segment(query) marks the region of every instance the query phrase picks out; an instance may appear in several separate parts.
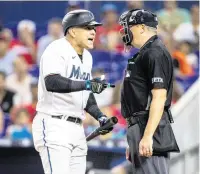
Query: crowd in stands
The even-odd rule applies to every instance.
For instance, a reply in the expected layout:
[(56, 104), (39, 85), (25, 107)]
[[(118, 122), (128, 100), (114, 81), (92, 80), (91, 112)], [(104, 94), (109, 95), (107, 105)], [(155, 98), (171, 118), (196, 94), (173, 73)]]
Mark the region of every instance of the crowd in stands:
[[(0, 138), (9, 138), (13, 140), (32, 139), (31, 130), (31, 123), (35, 114), (35, 110), (37, 101), (37, 85), (39, 70), (40, 57), (47, 46), (53, 41), (63, 37), (62, 26), (62, 19), (58, 18), (53, 18), (48, 21), (47, 34), (41, 37), (37, 41), (35, 38), (35, 33), (37, 29), (35, 22), (28, 19), (20, 21), (17, 26), (17, 37), (14, 37), (12, 29), (6, 28), (2, 28), (0, 34), (0, 117)], [(115, 146), (123, 147), (126, 138), (125, 133), (126, 123), (120, 112), (120, 89), (124, 70), (126, 66), (127, 59), (138, 50), (133, 48), (130, 52), (126, 52), (119, 34), (120, 27), (118, 23), (119, 11), (114, 3), (106, 3), (101, 9), (103, 26), (99, 27), (96, 32), (95, 49), (91, 51), (94, 59), (94, 65), (93, 78), (105, 74), (108, 81), (115, 84), (116, 88), (109, 88), (99, 95), (95, 95), (98, 104), (103, 112), (109, 116), (117, 116), (119, 120), (119, 124), (115, 127), (114, 132), (104, 136), (100, 136), (98, 140), (106, 146)], [(195, 5), (190, 9), (185, 9), (178, 7), (177, 1), (164, 1), (164, 8), (154, 12), (157, 14), (159, 22), (158, 31), (158, 35), (165, 44), (172, 56), (175, 68), (174, 75), (174, 84), (173, 103), (175, 103), (192, 84), (198, 78), (199, 64), (199, 33), (200, 29), (199, 24), (199, 6)], [(86, 116), (85, 125), (86, 134), (89, 134), (99, 124), (92, 117)], [(146, 8), (143, 1), (127, 1), (127, 6), (125, 10), (136, 8)], [(79, 3), (72, 0), (67, 7), (65, 12), (80, 8)], [(106, 140), (114, 140), (111, 142)], [(94, 141), (94, 143), (100, 144)]]

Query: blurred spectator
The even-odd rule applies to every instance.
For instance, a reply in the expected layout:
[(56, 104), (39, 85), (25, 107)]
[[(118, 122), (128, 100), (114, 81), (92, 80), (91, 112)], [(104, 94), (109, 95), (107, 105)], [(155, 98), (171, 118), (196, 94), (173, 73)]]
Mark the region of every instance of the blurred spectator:
[(3, 29), (3, 25), (1, 19), (0, 20), (0, 33)]
[(102, 23), (103, 21), (103, 26), (98, 27), (96, 32), (95, 47), (97, 49), (102, 50), (115, 51), (119, 51), (119, 52), (123, 51), (123, 45), (119, 34), (120, 26), (118, 23), (118, 18), (117, 9), (115, 5), (113, 4), (105, 4), (102, 8), (103, 18)]
[(127, 0), (126, 0), (127, 8), (127, 10), (138, 9), (143, 9), (144, 7), (144, 1), (140, 0), (139, 1), (129, 0), (131, 1)]
[(187, 9), (179, 8), (177, 3), (176, 0), (171, 0), (173, 1), (164, 1), (164, 9), (159, 10), (157, 13), (159, 21), (159, 25), (165, 30), (169, 31), (170, 32), (174, 30), (179, 24), (186, 22), (190, 22), (191, 19), (189, 11)]
[(28, 111), (30, 115), (30, 121), (32, 122), (34, 117), (36, 113), (36, 106), (38, 98), (38, 80), (34, 78), (33, 78), (31, 82), (31, 96), (32, 102), (30, 104), (24, 105), (22, 106)]
[(13, 106), (14, 97), (15, 93), (7, 89), (6, 86), (5, 80), (6, 76), (4, 72), (0, 71), (0, 105), (2, 109), (3, 112), (5, 113), (9, 113), (11, 109)]
[(199, 20), (199, 6), (197, 5), (193, 5), (191, 9), (191, 15), (192, 21), (190, 22), (180, 24), (176, 29), (173, 34), (173, 37), (175, 41), (179, 42), (186, 41), (191, 43), (193, 48), (193, 50), (195, 50), (199, 49), (199, 35), (200, 31)]
[(6, 78), (6, 82), (7, 88), (15, 92), (16, 92), (15, 101), (14, 100), (14, 105), (26, 104), (30, 104), (31, 102), (31, 91), (30, 86), (32, 77), (28, 74), (28, 67), (27, 62), (26, 62), (24, 57), (22, 56), (18, 56), (15, 60), (13, 64), (14, 68), (14, 73), (10, 75)]
[(191, 44), (188, 42), (184, 41), (184, 42), (179, 43), (176, 50), (173, 52), (172, 57), (176, 60), (174, 61), (176, 69), (177, 70), (179, 71), (176, 74), (176, 76), (192, 76), (194, 73), (194, 69), (197, 68), (198, 64), (198, 57), (194, 54), (191, 51)]
[(39, 64), (40, 59), (44, 51), (49, 44), (53, 41), (62, 37), (63, 37), (62, 20), (58, 18), (53, 18), (49, 20), (48, 25), (48, 31), (47, 35), (41, 37), (38, 41), (37, 59), (37, 63)]
[(176, 103), (184, 93), (184, 90), (180, 83), (176, 82), (178, 81), (176, 80), (173, 81), (173, 85), (172, 100), (172, 105)]
[(176, 49), (173, 53), (172, 56), (174, 59), (174, 67), (175, 65), (174, 74), (176, 79), (174, 82), (173, 99), (175, 103), (181, 96), (192, 84), (198, 77), (198, 59), (197, 55), (192, 52), (192, 47), (190, 43), (186, 41), (181, 41), (183, 42), (180, 42)]
[(76, 10), (81, 8), (80, 5), (80, 1), (70, 0), (68, 2), (68, 3), (67, 7), (65, 11), (65, 13), (67, 13), (73, 10)]
[(9, 43), (10, 45), (13, 39), (13, 35), (12, 31), (8, 28), (4, 28), (3, 30), (4, 36)]
[(170, 53), (171, 55), (174, 50), (174, 45), (175, 45), (173, 40), (172, 33), (163, 29), (160, 25), (158, 25), (158, 29), (157, 30), (159, 38), (162, 40), (164, 44), (167, 48)]
[(6, 74), (7, 75), (12, 73), (13, 71), (13, 65), (12, 65), (15, 58), (16, 58), (16, 54), (13, 51), (9, 50), (9, 46), (10, 42), (8, 38), (6, 36), (6, 30), (2, 30), (0, 33), (0, 71), (4, 71)]
[(7, 137), (11, 138), (13, 141), (27, 139), (31, 140), (32, 138), (31, 130), (30, 119), (30, 115), (26, 109), (22, 108), (16, 108), (14, 109), (11, 115), (11, 119), (13, 123), (14, 124), (9, 125), (7, 129)]
[(19, 55), (23, 54), (26, 59), (27, 63), (30, 64), (30, 65), (35, 63), (36, 61), (36, 45), (35, 38), (36, 26), (34, 22), (30, 20), (23, 20), (19, 22), (17, 28), (18, 35), (18, 39), (17, 39), (13, 41), (11, 46), (14, 51)]
[(4, 127), (4, 116), (3, 112), (1, 108), (1, 105), (0, 107), (0, 136), (2, 134)]
[(32, 98), (31, 96), (32, 100), (32, 105), (35, 109), (36, 107), (36, 106), (38, 98), (38, 80), (36, 79), (32, 79), (31, 86), (31, 92), (32, 96), (31, 94)]

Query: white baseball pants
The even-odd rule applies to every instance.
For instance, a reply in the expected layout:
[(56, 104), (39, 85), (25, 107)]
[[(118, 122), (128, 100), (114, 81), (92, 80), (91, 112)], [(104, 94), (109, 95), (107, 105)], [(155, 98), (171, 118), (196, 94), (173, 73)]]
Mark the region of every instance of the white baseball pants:
[(45, 174), (85, 174), (86, 169), (86, 165), (87, 145), (83, 126), (75, 123), (64, 120), (53, 118), (49, 115), (42, 113), (37, 113), (33, 121), (32, 127), (34, 144), (36, 150), (39, 152), (41, 159), (44, 171)]

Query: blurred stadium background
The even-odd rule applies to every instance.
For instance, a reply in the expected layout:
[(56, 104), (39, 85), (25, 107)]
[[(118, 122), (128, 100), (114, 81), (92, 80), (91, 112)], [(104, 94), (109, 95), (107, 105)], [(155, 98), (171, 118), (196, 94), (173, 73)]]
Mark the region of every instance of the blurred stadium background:
[[(96, 96), (97, 101), (103, 112), (110, 116), (115, 115), (119, 118), (119, 123), (115, 128), (113, 132), (105, 136), (101, 136), (89, 142), (87, 174), (132, 174), (128, 171), (131, 167), (130, 163), (125, 161), (126, 133), (126, 124), (120, 113), (120, 87), (123, 77), (123, 73), (126, 66), (127, 59), (132, 55), (136, 53), (138, 49), (133, 49), (129, 52), (124, 52), (123, 44), (120, 40), (118, 31), (120, 27), (117, 23), (118, 17), (120, 13), (126, 10), (134, 8), (143, 8), (151, 10), (157, 14), (160, 23), (158, 29), (158, 34), (169, 50), (172, 56), (175, 70), (174, 75), (174, 86), (172, 110), (175, 122), (172, 126), (174, 130), (181, 150), (181, 154), (171, 154), (170, 174), (199, 174), (199, 78), (199, 1), (106, 1), (53, 1), (49, 2), (45, 1), (41, 2), (37, 1), (32, 2), (26, 1), (0, 1), (0, 22), (1, 26), (0, 39), (0, 102), (1, 106), (0, 117), (0, 174), (42, 174), (42, 168), (39, 157), (33, 148), (31, 130), (31, 123), (35, 113), (35, 108), (37, 100), (37, 81), (39, 71), (38, 69), (40, 57), (47, 45), (54, 40), (63, 36), (61, 22), (62, 17), (69, 11), (73, 9), (83, 8), (91, 10), (94, 13), (97, 20), (102, 21), (104, 25), (97, 29), (97, 34), (95, 44), (95, 49), (91, 51), (94, 59), (93, 72), (93, 76), (98, 76), (104, 73), (110, 83), (116, 84), (116, 89), (107, 89), (101, 94)], [(84, 123), (86, 135), (88, 134), (98, 126), (98, 123), (88, 116)]]

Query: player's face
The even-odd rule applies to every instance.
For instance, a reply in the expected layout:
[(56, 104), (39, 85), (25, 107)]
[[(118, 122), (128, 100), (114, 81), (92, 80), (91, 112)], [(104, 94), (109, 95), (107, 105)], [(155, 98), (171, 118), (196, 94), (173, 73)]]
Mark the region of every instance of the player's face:
[(94, 26), (86, 26), (84, 27), (78, 28), (77, 36), (76, 39), (79, 46), (80, 47), (88, 49), (93, 49), (94, 47), (94, 41), (96, 33), (96, 27)]

